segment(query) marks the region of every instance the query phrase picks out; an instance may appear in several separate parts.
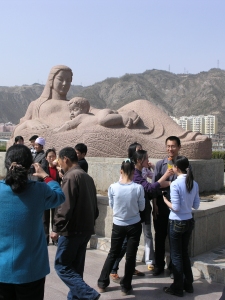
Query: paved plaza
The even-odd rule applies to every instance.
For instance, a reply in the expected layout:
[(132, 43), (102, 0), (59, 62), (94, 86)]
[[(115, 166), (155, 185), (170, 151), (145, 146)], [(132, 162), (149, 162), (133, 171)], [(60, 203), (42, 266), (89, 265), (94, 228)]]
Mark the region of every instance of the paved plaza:
[[(132, 281), (133, 291), (131, 295), (125, 296), (121, 296), (120, 286), (117, 284), (112, 282), (108, 288), (106, 293), (101, 294), (100, 300), (106, 300), (113, 299), (117, 300), (122, 299), (136, 299), (141, 300), (162, 299), (164, 300), (177, 299), (176, 296), (167, 295), (162, 291), (163, 287), (170, 285), (172, 281), (168, 276), (166, 269), (164, 275), (155, 277), (146, 267), (143, 263), (137, 263), (137, 269), (145, 273), (145, 277), (140, 277), (134, 276)], [(58, 278), (54, 269), (54, 259), (56, 250), (55, 246), (51, 245), (48, 247), (49, 251), (49, 256), (51, 269), (51, 273), (46, 277), (45, 294), (45, 300), (66, 300), (67, 298), (68, 289), (64, 283)], [(185, 299), (206, 300), (217, 300), (221, 297), (224, 286), (218, 283), (210, 283), (205, 280), (201, 279), (198, 271), (194, 268), (194, 294), (190, 294), (186, 293), (184, 297)], [(102, 267), (107, 255), (104, 251), (92, 249), (88, 249), (87, 251), (84, 275), (84, 280), (93, 288), (97, 289), (97, 280), (101, 271)], [(124, 259), (120, 263), (119, 275), (121, 276), (124, 271)], [(225, 295), (223, 299), (225, 300)]]

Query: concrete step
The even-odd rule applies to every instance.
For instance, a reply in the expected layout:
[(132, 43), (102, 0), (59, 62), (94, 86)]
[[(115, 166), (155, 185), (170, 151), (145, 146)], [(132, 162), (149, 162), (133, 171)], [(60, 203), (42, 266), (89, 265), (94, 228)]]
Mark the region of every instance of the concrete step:
[[(214, 282), (225, 284), (225, 245), (220, 247), (216, 248), (209, 252), (191, 258), (193, 275), (199, 278), (206, 279), (209, 283)], [(89, 247), (95, 249), (101, 250), (107, 252), (109, 252), (111, 244), (111, 239), (106, 237), (102, 237), (97, 235), (93, 235), (89, 243)], [(137, 261), (144, 262), (144, 246), (139, 245), (137, 255)], [(166, 266), (167, 268), (170, 258), (169, 253), (166, 253)]]
[(209, 282), (215, 282), (225, 284), (225, 244), (224, 246), (218, 247), (210, 251), (192, 258), (193, 265), (200, 273), (201, 278), (205, 279)]

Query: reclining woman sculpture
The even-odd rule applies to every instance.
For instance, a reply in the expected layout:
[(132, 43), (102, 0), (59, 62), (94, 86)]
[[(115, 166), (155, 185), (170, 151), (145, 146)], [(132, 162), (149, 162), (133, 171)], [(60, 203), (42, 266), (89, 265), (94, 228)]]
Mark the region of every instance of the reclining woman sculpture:
[[(122, 107), (116, 111), (109, 109), (98, 109), (87, 106), (82, 112), (77, 102), (84, 98), (76, 97), (69, 102), (66, 98), (67, 93), (71, 85), (73, 73), (69, 67), (61, 65), (57, 65), (51, 69), (48, 79), (42, 94), (37, 100), (31, 102), (24, 117), (20, 121), (14, 132), (13, 136), (22, 135), (28, 140), (29, 136), (35, 133), (46, 138), (46, 146), (59, 148), (65, 146), (65, 143), (72, 146), (76, 143), (81, 142), (87, 144), (89, 151), (89, 156), (118, 157), (125, 157), (128, 146), (135, 141), (140, 142), (149, 153), (152, 158), (161, 158), (164, 154), (164, 142), (166, 138), (171, 135), (176, 135), (181, 139), (182, 145), (181, 154), (191, 158), (202, 158), (206, 159), (211, 158), (211, 139), (200, 134), (189, 131), (185, 131), (178, 125), (164, 112), (147, 100), (136, 100)], [(101, 148), (99, 151), (99, 143), (101, 143)]]
[[(43, 91), (40, 97), (36, 100), (31, 102), (24, 117), (21, 119), (16, 131), (20, 131), (26, 128), (35, 129), (37, 130), (55, 126), (62, 125), (68, 120), (69, 120), (68, 109), (67, 107), (68, 103), (66, 96), (71, 84), (73, 75), (72, 71), (68, 66), (59, 65), (52, 68), (49, 75), (47, 82)], [(105, 118), (100, 120), (99, 125), (108, 126), (123, 125), (127, 127), (131, 127), (133, 123), (136, 124), (139, 120), (138, 116), (134, 111), (124, 113), (123, 116), (119, 115), (118, 112), (108, 109), (102, 109), (102, 118), (104, 114)], [(97, 109), (91, 108), (92, 111), (100, 111)], [(90, 108), (90, 104), (87, 112), (88, 113)], [(132, 117), (134, 118), (134, 123), (132, 118)]]

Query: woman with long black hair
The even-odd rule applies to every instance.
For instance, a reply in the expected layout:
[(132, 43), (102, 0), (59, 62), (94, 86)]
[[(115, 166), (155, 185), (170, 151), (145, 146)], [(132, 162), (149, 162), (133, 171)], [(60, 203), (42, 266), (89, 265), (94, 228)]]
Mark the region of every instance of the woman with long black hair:
[(170, 209), (169, 223), (170, 252), (172, 260), (172, 266), (174, 277), (174, 281), (170, 287), (164, 287), (164, 291), (165, 293), (182, 297), (183, 295), (183, 290), (189, 293), (193, 293), (193, 276), (188, 251), (188, 246), (191, 234), (194, 227), (194, 220), (192, 216), (192, 208), (198, 209), (200, 204), (199, 191), (198, 185), (194, 180), (192, 171), (187, 158), (183, 156), (174, 160), (173, 170), (177, 177), (177, 179), (170, 184), (170, 197), (171, 203), (163, 194), (164, 201)]
[(9, 300), (25, 300), (29, 299), (36, 300), (44, 300), (44, 294), (45, 276), (50, 272), (49, 265), (48, 254), (42, 220), (43, 213), (47, 209), (58, 206), (65, 201), (65, 197), (58, 183), (51, 179), (38, 163), (34, 163), (35, 172), (34, 174), (45, 181), (41, 182), (28, 180), (28, 172), (33, 161), (32, 155), (30, 149), (23, 145), (13, 145), (7, 150), (5, 160), (5, 165), (7, 172), (5, 179), (0, 181), (0, 235), (1, 239), (0, 244), (0, 299)]

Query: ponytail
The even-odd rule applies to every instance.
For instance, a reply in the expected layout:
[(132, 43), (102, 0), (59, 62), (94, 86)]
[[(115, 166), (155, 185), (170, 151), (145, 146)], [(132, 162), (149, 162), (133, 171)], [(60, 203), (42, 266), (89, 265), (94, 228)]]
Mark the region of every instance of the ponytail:
[(125, 174), (129, 177), (127, 178), (131, 178), (131, 176), (135, 169), (134, 163), (129, 159), (128, 159), (124, 161), (123, 160), (121, 167), (121, 169), (124, 173)]
[(23, 191), (26, 187), (28, 179), (27, 177), (28, 173), (28, 171), (33, 161), (32, 156), (30, 149), (27, 147), (23, 145), (18, 144), (12, 146), (7, 150), (6, 155), (5, 162), (5, 166), (7, 170), (7, 174), (5, 178), (5, 183), (11, 187), (11, 188), (14, 193), (19, 193)]
[(174, 165), (178, 167), (183, 174), (187, 174), (185, 182), (187, 190), (190, 193), (193, 187), (194, 176), (193, 175), (191, 167), (188, 160), (185, 156), (180, 156), (174, 160)]
[(141, 144), (140, 144), (136, 142), (135, 142), (129, 146), (128, 151), (128, 158), (133, 160), (133, 156), (136, 151), (137, 147), (138, 147), (142, 148)]
[(185, 184), (186, 182), (186, 187), (189, 193), (190, 193), (193, 187), (193, 185), (194, 177), (191, 169), (190, 166), (187, 168), (187, 174)]

